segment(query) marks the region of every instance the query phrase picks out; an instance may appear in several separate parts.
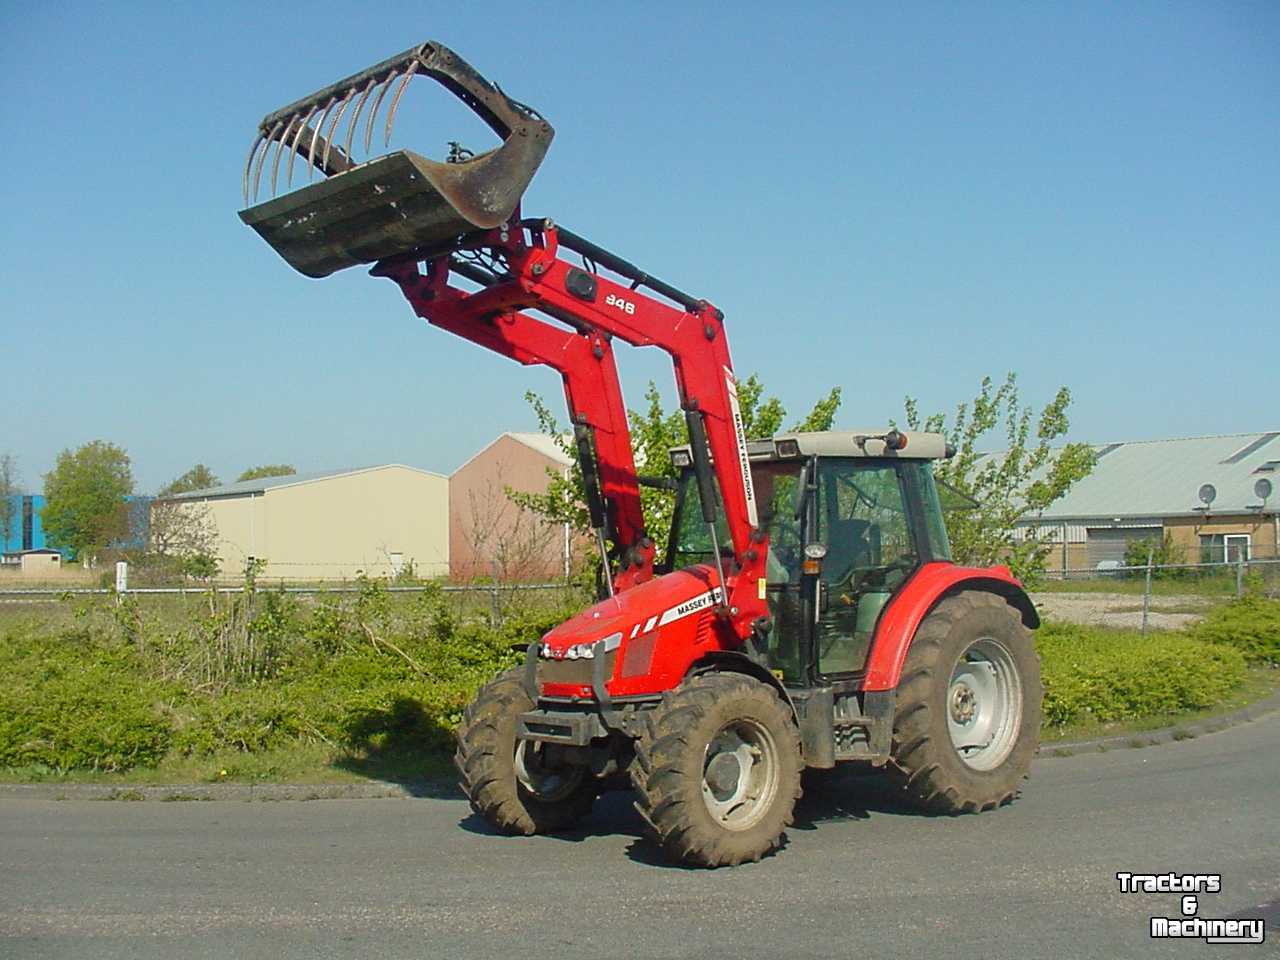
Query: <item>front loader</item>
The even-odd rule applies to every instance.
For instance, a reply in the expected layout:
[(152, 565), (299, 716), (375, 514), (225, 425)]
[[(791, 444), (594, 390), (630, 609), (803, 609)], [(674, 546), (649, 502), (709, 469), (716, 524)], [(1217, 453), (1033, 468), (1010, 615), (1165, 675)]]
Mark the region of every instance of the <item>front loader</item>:
[[(323, 179), (243, 210), (240, 215), (296, 270), (315, 278), (358, 264), (395, 283), (421, 319), (523, 364), (549, 366), (561, 375), (584, 483), (584, 495), (604, 566), (604, 597), (543, 636), (529, 638), (524, 665), (491, 681), (467, 709), (457, 739), (462, 786), (477, 812), (507, 834), (530, 834), (571, 829), (608, 785), (628, 781), (652, 834), (671, 860), (710, 867), (756, 860), (780, 846), (800, 791), (801, 771), (850, 761), (885, 769), (909, 803), (939, 813), (981, 812), (1013, 800), (1037, 747), (1042, 693), (1031, 633), (1039, 619), (1021, 586), (1004, 567), (972, 568), (953, 564), (931, 463), (952, 454), (941, 435), (880, 429), (745, 437), (723, 312), (548, 219), (522, 217), (519, 203), (554, 136), (539, 113), (512, 99), (441, 44), (425, 43), (268, 115), (261, 124), (242, 179), (246, 199), (291, 183), (295, 160)], [(614, 355), (618, 343), (660, 349), (670, 355), (690, 443), (671, 452), (676, 483), (638, 475)], [(483, 119), (503, 143), (479, 155), (455, 145), (443, 164), (403, 150), (357, 162), (353, 145), (369, 149), (379, 110), (386, 103), (385, 139), (402, 95), (414, 75), (436, 79)], [(646, 529), (639, 491), (646, 482), (669, 487), (676, 503), (670, 539), (660, 555)]]

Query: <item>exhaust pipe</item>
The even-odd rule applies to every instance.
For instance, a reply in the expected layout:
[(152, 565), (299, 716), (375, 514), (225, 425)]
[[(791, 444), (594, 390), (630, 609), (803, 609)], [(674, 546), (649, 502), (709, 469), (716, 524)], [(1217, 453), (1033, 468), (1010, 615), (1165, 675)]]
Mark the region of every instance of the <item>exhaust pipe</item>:
[[(238, 215), (292, 266), (308, 277), (321, 278), (344, 268), (419, 251), (446, 251), (466, 234), (494, 228), (510, 220), (553, 138), (554, 128), (535, 110), (510, 98), (446, 46), (432, 40), (331, 85), (266, 116), (260, 124), (243, 172), (242, 186), (246, 208)], [(382, 134), (384, 148), (389, 145), (395, 116), (406, 88), (415, 76), (426, 76), (440, 83), (474, 112), (504, 141), (497, 148), (474, 156), (454, 144), (448, 162), (441, 163), (404, 149), (356, 163), (352, 154), (363, 138), (363, 153), (368, 157), (383, 103), (388, 104)], [(283, 173), (286, 190), (292, 186), (296, 159), (301, 156), (312, 178), (317, 169), (325, 179), (275, 197)], [(274, 198), (258, 203), (265, 179)]]

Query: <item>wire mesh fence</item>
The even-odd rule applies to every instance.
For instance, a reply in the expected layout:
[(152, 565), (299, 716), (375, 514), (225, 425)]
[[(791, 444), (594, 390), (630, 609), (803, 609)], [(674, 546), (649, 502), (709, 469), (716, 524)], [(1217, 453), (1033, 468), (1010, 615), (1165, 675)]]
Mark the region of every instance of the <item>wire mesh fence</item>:
[(1161, 592), (1176, 592), (1180, 589), (1188, 592), (1243, 595), (1250, 587), (1261, 587), (1271, 592), (1280, 591), (1280, 558), (1252, 552), (1249, 556), (1242, 553), (1229, 560), (1213, 560), (1205, 562), (1158, 562), (1152, 552), (1145, 562), (1103, 561), (1094, 565), (1051, 569), (1045, 572), (1046, 583), (1052, 589), (1065, 590), (1106, 588), (1118, 592), (1134, 592), (1139, 584), (1145, 589), (1149, 583), (1166, 589)]
[(1253, 593), (1280, 598), (1280, 558), (1240, 554), (1232, 560), (1191, 563), (1156, 563), (1153, 550), (1144, 564), (1105, 562), (1089, 567), (1050, 571), (1039, 587), (1043, 595), (1062, 594), (1060, 601), (1050, 599), (1048, 606), (1054, 608), (1070, 599), (1067, 595), (1093, 594), (1101, 601), (1106, 594), (1127, 597), (1115, 611), (1130, 614), (1123, 618), (1132, 626), (1138, 626), (1143, 633), (1169, 619), (1166, 615), (1170, 610), (1182, 615), (1202, 614), (1215, 604)]

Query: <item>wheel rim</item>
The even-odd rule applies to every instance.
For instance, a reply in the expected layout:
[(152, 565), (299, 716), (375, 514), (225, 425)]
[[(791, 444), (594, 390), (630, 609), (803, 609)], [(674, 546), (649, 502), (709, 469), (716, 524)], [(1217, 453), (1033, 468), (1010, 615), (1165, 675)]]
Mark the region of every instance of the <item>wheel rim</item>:
[(550, 803), (565, 799), (578, 788), (584, 775), (581, 767), (548, 767), (545, 762), (544, 752), (539, 745), (527, 740), (517, 740), (514, 758), (514, 769), (517, 780), (524, 789), (541, 801)]
[(974, 770), (991, 770), (1003, 763), (1017, 741), (1022, 715), (1022, 687), (1020, 675), (1011, 653), (1002, 643), (992, 637), (982, 637), (971, 643), (955, 664), (948, 687), (945, 708), (951, 741), (962, 761)]
[(773, 737), (765, 727), (753, 720), (744, 718), (725, 725), (708, 744), (704, 754), (702, 788), (702, 795), (708, 811), (717, 824), (729, 830), (745, 830), (755, 825), (770, 809), (778, 789), (779, 769), (778, 751)]

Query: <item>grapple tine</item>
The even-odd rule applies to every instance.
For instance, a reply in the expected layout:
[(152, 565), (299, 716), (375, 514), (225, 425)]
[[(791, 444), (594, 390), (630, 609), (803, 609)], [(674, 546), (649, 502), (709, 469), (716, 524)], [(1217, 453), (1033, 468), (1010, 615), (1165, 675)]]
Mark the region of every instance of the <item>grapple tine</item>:
[(369, 116), (366, 128), (364, 147), (366, 155), (371, 151), (371, 141), (378, 111), (387, 91), (397, 75), (396, 72), (388, 75), (377, 95)]
[(333, 146), (334, 136), (344, 114), (351, 101), (358, 92), (358, 88), (352, 87), (345, 97), (341, 100), (330, 124), (328, 133), (324, 135), (325, 144), (322, 156), (321, 167), (326, 172), (329, 168), (329, 162), (330, 152)]
[(319, 120), (316, 124), (311, 141), (309, 152), (309, 160), (310, 168), (308, 172), (308, 180), (310, 181), (314, 175), (317, 144), (329, 112), (333, 107), (336, 102), (336, 96), (331, 98), (324, 108)]
[(253, 194), (255, 201), (259, 193), (261, 178), (266, 159), (270, 151), (271, 142), (275, 140), (281, 130), (283, 125), (283, 121), (278, 121), (267, 136), (267, 142), (259, 155), (254, 177), (253, 190)]
[(249, 203), (249, 187), (251, 174), (255, 157), (259, 147), (265, 138), (264, 134), (259, 131), (253, 143), (246, 162), (243, 178), (243, 190), (244, 202), (247, 206)]
[(404, 74), (400, 85), (393, 97), (390, 105), (385, 127), (384, 146), (389, 145), (394, 119), (399, 102), (418, 66), (418, 61), (414, 60)]
[(353, 137), (358, 125), (360, 116), (365, 104), (377, 83), (376, 78), (371, 78), (365, 88), (349, 123), (347, 136), (344, 145), (344, 150), (348, 157), (351, 158)]
[(287, 186), (291, 187), (292, 177), (292, 170), (296, 156), (298, 155), (298, 149), (301, 139), (308, 127), (308, 125), (317, 108), (313, 107), (301, 121), (294, 135), (294, 140), (287, 165)]
[(295, 116), (290, 118), (279, 138), (279, 147), (277, 150), (275, 159), (272, 166), (271, 185), (271, 190), (273, 197), (277, 192), (277, 187), (279, 167), (284, 152), (287, 148), (287, 142), (293, 126), (298, 118)]
[[(450, 249), (459, 239), (509, 223), (555, 132), (536, 111), (514, 101), (446, 46), (430, 40), (322, 88), (271, 113), (258, 123), (258, 136), (247, 162), (246, 190), (250, 196), (260, 188), (266, 163), (271, 163), (271, 190), (280, 189), (280, 150), (288, 150), (288, 192), (242, 210), (239, 216), (291, 265), (307, 276), (318, 277), (352, 266), (425, 250)], [(352, 161), (363, 133), (365, 152), (371, 149), (376, 124), (389, 144), (404, 94), (414, 77), (428, 77), (460, 101), (503, 141), (499, 146), (467, 158), (465, 163), (435, 161), (405, 148)], [(310, 166), (311, 185), (291, 183), (297, 157)]]

